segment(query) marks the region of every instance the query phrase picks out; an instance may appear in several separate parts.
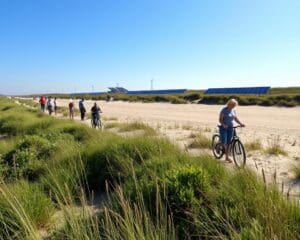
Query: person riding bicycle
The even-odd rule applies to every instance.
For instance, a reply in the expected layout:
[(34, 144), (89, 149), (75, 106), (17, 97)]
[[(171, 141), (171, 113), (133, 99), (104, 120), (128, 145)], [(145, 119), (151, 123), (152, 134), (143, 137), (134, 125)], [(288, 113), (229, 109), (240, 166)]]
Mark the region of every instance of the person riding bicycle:
[(93, 107), (91, 108), (92, 118), (92, 119), (94, 126), (97, 126), (97, 124), (100, 119), (100, 113), (102, 112), (100, 108), (97, 104), (96, 102), (95, 102)]
[(246, 126), (238, 119), (235, 109), (238, 105), (238, 103), (235, 99), (231, 99), (227, 102), (227, 106), (222, 109), (219, 116), (219, 121), (221, 125), (219, 127), (221, 142), (224, 146), (225, 150), (225, 161), (229, 163), (233, 162), (232, 161), (229, 157), (229, 145), (231, 141), (233, 135), (233, 131), (234, 121), (238, 123), (241, 127), (242, 127)]

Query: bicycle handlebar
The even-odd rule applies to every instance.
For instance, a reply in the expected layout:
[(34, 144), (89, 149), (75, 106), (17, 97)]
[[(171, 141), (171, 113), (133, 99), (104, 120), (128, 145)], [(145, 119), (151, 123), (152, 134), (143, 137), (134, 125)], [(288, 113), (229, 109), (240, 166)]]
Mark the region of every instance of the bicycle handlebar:
[[(235, 129), (238, 128), (242, 128), (244, 127), (240, 125), (236, 125), (238, 126), (228, 127), (229, 128)], [(218, 125), (219, 128), (223, 126), (222, 125)]]

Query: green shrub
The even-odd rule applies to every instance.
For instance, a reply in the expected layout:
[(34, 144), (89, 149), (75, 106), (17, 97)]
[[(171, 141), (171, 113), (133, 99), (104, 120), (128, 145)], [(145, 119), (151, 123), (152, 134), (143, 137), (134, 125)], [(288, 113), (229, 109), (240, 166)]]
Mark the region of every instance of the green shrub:
[(164, 184), (165, 184), (167, 193), (167, 198), (171, 208), (175, 214), (178, 211), (182, 213), (189, 211), (194, 212), (203, 205), (206, 200), (207, 202), (209, 192), (211, 187), (209, 177), (207, 173), (204, 169), (191, 166), (184, 166), (167, 172), (166, 177)]
[(202, 96), (201, 95), (200, 93), (190, 93), (192, 94), (188, 94), (183, 97), (186, 101), (193, 101), (200, 100)]
[(25, 136), (17, 146), (9, 152), (3, 156), (0, 164), (2, 167), (2, 174), (5, 179), (16, 179), (25, 178), (31, 181), (37, 180), (38, 178), (46, 172), (45, 163), (41, 161), (44, 160), (50, 156), (50, 152), (54, 149), (54, 145), (50, 143), (47, 139), (36, 135), (30, 136)]
[(274, 102), (270, 99), (262, 99), (259, 103), (258, 101), (258, 105), (265, 106), (273, 106), (274, 104)]
[(173, 97), (170, 102), (173, 104), (186, 104), (187, 103), (186, 100), (176, 97)]
[(84, 125), (75, 124), (71, 124), (69, 125), (67, 124), (63, 126), (62, 127), (60, 130), (62, 133), (66, 133), (72, 135), (76, 141), (81, 142), (88, 141), (92, 139), (95, 135), (94, 130), (89, 128), (88, 127)]
[(179, 152), (172, 144), (165, 140), (147, 138), (143, 137), (137, 137), (125, 139), (118, 137), (112, 136), (106, 138), (105, 141), (100, 140), (88, 145), (83, 155), (83, 159), (87, 167), (87, 179), (92, 189), (97, 189), (100, 187), (104, 188), (105, 180), (108, 180), (112, 183), (122, 181), (132, 173), (132, 166), (140, 164), (154, 157), (163, 156), (167, 153), (173, 152), (175, 154)]
[(279, 100), (281, 101), (278, 101), (277, 105), (279, 106), (288, 107), (293, 107), (297, 106), (297, 103), (293, 101)]

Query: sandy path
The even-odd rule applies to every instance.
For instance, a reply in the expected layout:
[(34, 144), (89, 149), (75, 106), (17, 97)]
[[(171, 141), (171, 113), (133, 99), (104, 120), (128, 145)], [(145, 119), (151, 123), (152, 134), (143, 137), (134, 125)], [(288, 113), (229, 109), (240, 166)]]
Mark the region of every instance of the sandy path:
[[(300, 184), (294, 177), (292, 170), (293, 165), (300, 164), (300, 107), (290, 108), (250, 106), (240, 106), (237, 110), (240, 120), (245, 123), (247, 127), (239, 131), (239, 135), (244, 143), (254, 141), (261, 141), (265, 148), (278, 141), (282, 147), (288, 152), (288, 156), (280, 156), (269, 155), (259, 152), (248, 152), (247, 165), (251, 167), (260, 173), (264, 170), (267, 178), (270, 181), (275, 176), (278, 184), (284, 184), (285, 192), (292, 186), (292, 194), (300, 196)], [(210, 138), (217, 124), (218, 114), (222, 106), (189, 104), (177, 105), (166, 103), (139, 103), (117, 102), (109, 102), (99, 101), (98, 103), (102, 109), (104, 118), (116, 118), (121, 122), (141, 121), (159, 129), (161, 133), (180, 145), (183, 146), (188, 142), (188, 135), (193, 132), (205, 129), (210, 129), (204, 133)], [(58, 102), (59, 106), (68, 107), (69, 100), (60, 99)], [(85, 104), (88, 111), (93, 106), (93, 101), (86, 101)], [(74, 104), (78, 109), (78, 100)]]

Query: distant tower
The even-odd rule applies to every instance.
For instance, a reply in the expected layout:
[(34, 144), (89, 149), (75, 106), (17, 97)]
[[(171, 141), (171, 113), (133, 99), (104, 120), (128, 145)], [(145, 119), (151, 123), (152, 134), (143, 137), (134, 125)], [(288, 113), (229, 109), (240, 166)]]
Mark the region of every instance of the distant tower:
[(94, 92), (94, 85), (92, 85), (92, 92)]
[(153, 90), (154, 89), (153, 84), (154, 80), (152, 78), (151, 81), (151, 90)]

